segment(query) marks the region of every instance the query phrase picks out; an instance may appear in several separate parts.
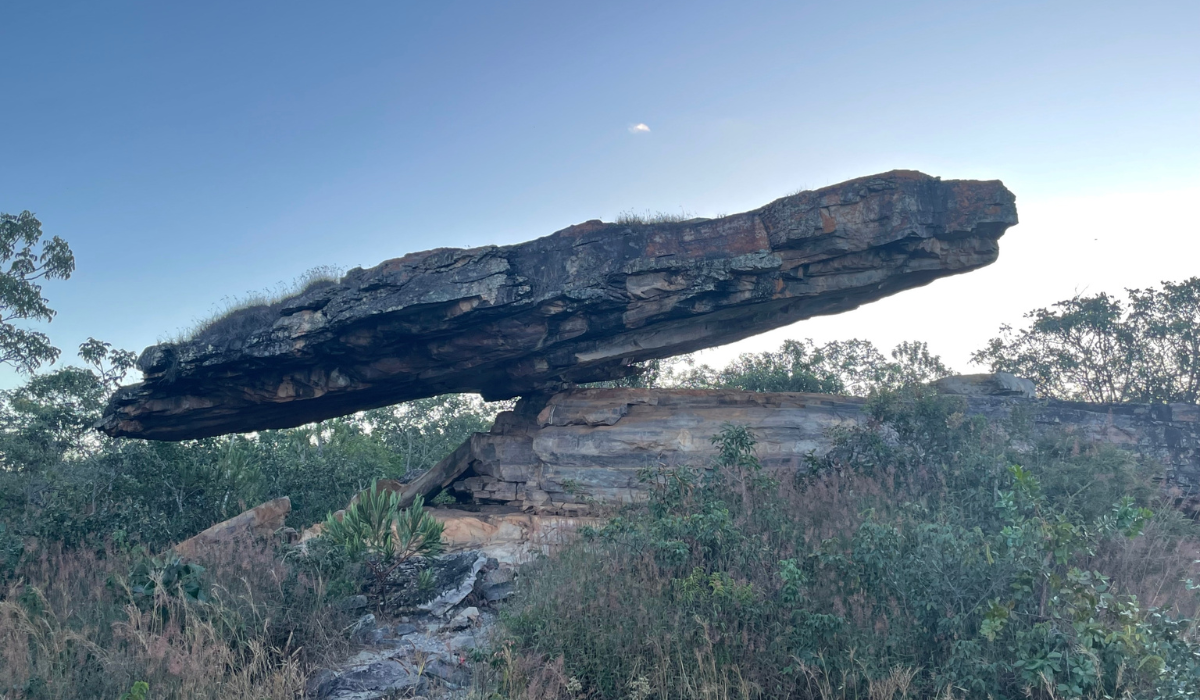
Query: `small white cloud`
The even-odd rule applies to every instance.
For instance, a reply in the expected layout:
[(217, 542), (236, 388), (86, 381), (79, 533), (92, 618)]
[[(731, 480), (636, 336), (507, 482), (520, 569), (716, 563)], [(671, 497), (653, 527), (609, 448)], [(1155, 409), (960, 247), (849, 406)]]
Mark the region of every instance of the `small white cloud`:
[(629, 132), (635, 134), (646, 133), (650, 133), (650, 127), (643, 123), (638, 123), (628, 127)]

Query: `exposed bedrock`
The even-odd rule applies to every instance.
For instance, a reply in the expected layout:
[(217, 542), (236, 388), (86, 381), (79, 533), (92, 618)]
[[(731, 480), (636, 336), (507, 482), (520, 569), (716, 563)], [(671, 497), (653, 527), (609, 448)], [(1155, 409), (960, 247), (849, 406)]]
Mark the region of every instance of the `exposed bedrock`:
[(593, 220), (520, 245), (431, 250), (391, 260), (273, 305), (242, 310), (204, 329), (191, 342), (150, 346), (138, 360), (145, 381), (118, 391), (98, 427), (110, 435), (173, 440), (296, 425), (417, 398), (452, 392), (478, 392), (492, 399), (555, 391), (568, 385), (626, 376), (636, 361), (672, 356), (734, 341), (813, 316), (838, 313), (942, 277), (974, 270), (997, 259), (999, 237), (1017, 221), (1014, 196), (998, 181), (945, 181), (913, 171), (895, 171), (781, 198), (757, 210), (716, 219), (654, 224), (611, 224)]
[[(832, 446), (831, 429), (864, 423), (863, 399), (822, 394), (663, 389), (575, 389), (548, 397), (521, 399), (515, 411), (502, 413), (491, 432), (478, 434), (410, 486), (406, 499), (418, 492), (434, 493), (443, 486), (480, 503), (498, 503), (546, 514), (588, 514), (596, 502), (631, 502), (645, 496), (638, 470), (661, 465), (709, 466), (716, 453), (710, 439), (728, 423), (747, 425), (758, 439), (757, 454), (765, 469), (792, 469), (804, 466), (808, 454), (823, 455)], [(1200, 407), (1188, 404), (1090, 404), (1031, 398), (1023, 381), (1004, 374), (993, 380), (986, 374), (938, 384), (943, 393), (961, 394), (968, 413), (986, 416), (993, 425), (1004, 428), (1015, 416), (1023, 427), (1018, 440), (1038, 439), (1054, 432), (1078, 438), (1082, 445), (1101, 443), (1132, 451), (1168, 488), (1176, 488), (1195, 508), (1200, 482)]]

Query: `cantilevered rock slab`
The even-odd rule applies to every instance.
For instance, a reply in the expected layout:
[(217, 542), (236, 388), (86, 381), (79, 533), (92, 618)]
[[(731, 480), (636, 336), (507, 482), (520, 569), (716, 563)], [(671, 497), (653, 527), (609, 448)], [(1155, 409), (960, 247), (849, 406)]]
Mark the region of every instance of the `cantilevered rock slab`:
[(109, 435), (173, 440), (296, 425), (417, 398), (452, 392), (478, 392), (491, 399), (554, 391), (571, 384), (625, 377), (636, 361), (668, 357), (734, 341), (814, 316), (838, 313), (942, 277), (974, 270), (996, 260), (1000, 235), (1017, 222), (1014, 196), (998, 181), (945, 181), (912, 171), (893, 171), (779, 199), (757, 210), (718, 219), (646, 224), (583, 223), (527, 243), (466, 249), (437, 249), (390, 260), (273, 305), (241, 310), (203, 330), (191, 342), (150, 346), (138, 359), (144, 382), (121, 389), (113, 398), (99, 427)]

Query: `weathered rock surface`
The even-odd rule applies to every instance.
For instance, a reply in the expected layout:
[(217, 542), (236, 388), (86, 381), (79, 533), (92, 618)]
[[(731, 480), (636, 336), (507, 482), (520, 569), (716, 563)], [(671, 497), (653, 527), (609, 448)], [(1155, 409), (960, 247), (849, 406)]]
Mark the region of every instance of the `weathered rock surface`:
[(477, 578), (479, 573), (487, 562), (488, 557), (482, 553), (474, 552), (465, 552), (460, 554), (453, 554), (442, 559), (459, 563), (460, 573), (454, 577), (456, 584), (447, 587), (429, 601), (419, 604), (418, 608), (436, 617), (440, 617), (463, 601), (474, 590)]
[[(543, 514), (579, 515), (595, 512), (597, 503), (637, 501), (645, 496), (637, 471), (648, 467), (679, 465), (707, 466), (716, 454), (710, 438), (728, 423), (749, 425), (758, 440), (757, 455), (766, 469), (802, 467), (808, 454), (822, 455), (831, 447), (830, 429), (865, 422), (863, 399), (822, 394), (660, 389), (576, 389), (538, 400), (521, 399), (515, 411), (501, 414), (491, 432), (477, 435), (440, 466), (440, 481), (449, 481), (454, 491), (477, 502), (501, 504)], [(1059, 430), (1086, 443), (1105, 443), (1134, 452), (1152, 468), (1161, 469), (1160, 480), (1194, 499), (1200, 489), (1200, 407), (1192, 405), (1088, 404), (1024, 397), (1024, 385), (1010, 375), (940, 383), (941, 390), (961, 394), (968, 412), (986, 416), (994, 425), (1003, 426), (1016, 413), (1023, 417), (1033, 439)]]
[[(471, 511), (454, 508), (436, 508), (427, 510), (444, 525), (443, 538), (448, 552), (477, 551), (506, 565), (525, 563), (543, 555), (551, 555), (574, 540), (580, 528), (588, 526), (597, 527), (603, 524), (603, 520), (592, 517), (564, 517), (552, 514), (534, 514), (506, 505), (486, 504)], [(489, 587), (507, 584), (494, 574), (487, 577)]]
[(672, 356), (733, 341), (814, 316), (842, 312), (900, 291), (989, 264), (997, 258), (999, 237), (1017, 221), (1014, 197), (999, 181), (945, 181), (912, 171), (893, 171), (779, 199), (757, 210), (716, 219), (654, 224), (609, 224), (593, 220), (520, 245), (425, 251), (348, 273), (339, 283), (325, 283), (277, 304), (241, 310), (203, 330), (190, 342), (149, 347), (137, 361), (145, 381), (118, 391), (99, 426), (108, 435), (173, 440), (296, 425), (366, 409), (449, 392), (478, 392), (492, 399), (559, 390), (566, 385), (627, 376), (632, 362)]
[(1018, 396), (1033, 399), (1036, 395), (1035, 385), (1031, 380), (1018, 377), (1006, 372), (995, 372), (995, 373), (949, 376), (933, 382), (934, 387), (941, 393), (969, 396)]
[(470, 685), (471, 667), (467, 657), (470, 650), (490, 644), (490, 633), (495, 621), (495, 614), (467, 606), (447, 622), (427, 617), (411, 618), (411, 622), (379, 624), (373, 615), (365, 615), (355, 626), (353, 641), (358, 647), (351, 656), (333, 667), (317, 671), (308, 679), (305, 696), (314, 700), (372, 700), (401, 697), (413, 697), (417, 693), (430, 693), (437, 697), (452, 697), (451, 693)]
[(179, 543), (172, 548), (182, 556), (195, 557), (218, 551), (231, 551), (234, 547), (256, 539), (268, 538), (283, 527), (291, 506), (289, 498), (285, 496), (261, 504), (227, 520), (212, 526), (189, 539)]
[[(490, 558), (477, 551), (465, 551), (426, 562), (439, 572), (431, 598), (441, 603), (421, 609), (407, 605), (393, 606), (390, 600), (385, 606), (391, 614), (381, 619), (372, 613), (364, 614), (346, 630), (355, 652), (340, 663), (312, 674), (307, 684), (306, 696), (315, 700), (368, 700), (413, 696), (418, 693), (428, 693), (435, 697), (466, 697), (461, 691), (470, 684), (471, 668), (467, 656), (472, 649), (489, 645), (490, 631), (496, 620), (493, 603), (510, 594), (516, 574), (514, 567)], [(409, 587), (399, 580), (393, 588), (403, 596)], [(400, 573), (397, 578), (415, 578), (415, 570)], [(440, 571), (458, 572), (444, 581)], [(344, 607), (349, 609), (358, 604), (356, 600)], [(402, 614), (397, 608), (412, 608)]]
[[(565, 517), (551, 513), (530, 513), (515, 507), (491, 503), (476, 506), (469, 510), (457, 508), (425, 508), (445, 526), (442, 538), (447, 554), (478, 552), (506, 566), (525, 563), (543, 555), (550, 555), (572, 541), (581, 527), (602, 525), (603, 520), (592, 517)], [(319, 536), (323, 528), (323, 523), (316, 523), (299, 535), (301, 544)], [(508, 583), (490, 575), (489, 586)], [(405, 503), (405, 507), (411, 502), (411, 494)]]

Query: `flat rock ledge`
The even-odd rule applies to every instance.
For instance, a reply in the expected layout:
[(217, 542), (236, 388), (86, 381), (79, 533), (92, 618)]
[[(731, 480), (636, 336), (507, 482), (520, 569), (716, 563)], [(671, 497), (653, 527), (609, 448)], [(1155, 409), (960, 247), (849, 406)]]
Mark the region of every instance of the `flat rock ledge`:
[(814, 316), (839, 313), (904, 290), (987, 265), (998, 257), (998, 240), (1017, 220), (1014, 195), (998, 181), (946, 181), (913, 171), (894, 171), (785, 197), (753, 211), (719, 218), (668, 223), (618, 224), (590, 221), (523, 244), (465, 249), (441, 248), (390, 260), (370, 269), (353, 269), (340, 282), (320, 284), (275, 304), (240, 310), (206, 328), (189, 342), (151, 346), (138, 358), (144, 381), (117, 391), (98, 427), (108, 435), (174, 440), (297, 425), (418, 398), (454, 392), (477, 392), (492, 400), (555, 391), (576, 384), (628, 376), (634, 362), (672, 356), (727, 343)]

